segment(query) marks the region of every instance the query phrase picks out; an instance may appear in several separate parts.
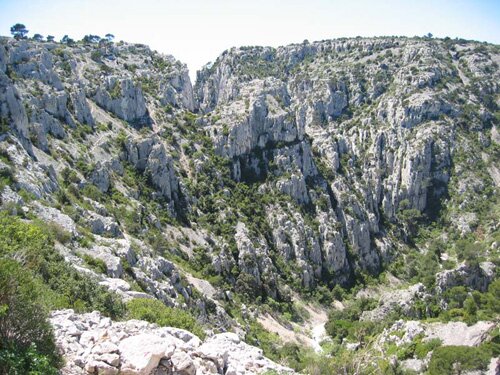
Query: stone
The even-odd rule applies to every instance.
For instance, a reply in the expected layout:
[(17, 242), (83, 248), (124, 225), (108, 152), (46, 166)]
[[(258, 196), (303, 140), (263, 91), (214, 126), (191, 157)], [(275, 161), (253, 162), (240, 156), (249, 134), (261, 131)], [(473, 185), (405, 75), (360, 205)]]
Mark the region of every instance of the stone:
[(425, 299), (427, 294), (424, 285), (420, 283), (413, 285), (406, 289), (396, 290), (385, 292), (379, 297), (379, 306), (370, 311), (363, 311), (360, 317), (360, 320), (367, 321), (381, 321), (397, 308), (400, 312), (410, 317), (415, 316), (416, 312), (412, 309), (414, 304), (417, 300)]
[(86, 219), (91, 229), (92, 233), (100, 235), (106, 235), (112, 237), (122, 237), (123, 235), (118, 224), (114, 219), (110, 217), (106, 217), (90, 211), (86, 218)]
[(73, 235), (76, 234), (76, 225), (72, 219), (67, 215), (61, 212), (55, 208), (44, 206), (37, 202), (35, 202), (34, 205), (36, 212), (39, 216), (39, 217), (48, 222), (54, 223), (58, 225), (63, 229)]
[(120, 372), (117, 368), (110, 365), (106, 363), (101, 361), (94, 360), (89, 362), (85, 365), (85, 369), (87, 373), (91, 374), (106, 375), (116, 375)]
[(98, 163), (92, 172), (89, 177), (89, 179), (100, 191), (104, 193), (107, 192), (110, 186), (110, 176), (108, 170), (99, 163)]
[(262, 350), (243, 343), (235, 333), (221, 333), (213, 336), (206, 340), (198, 349), (198, 353), (203, 357), (209, 359), (215, 363), (219, 370), (223, 368), (227, 368), (226, 373), (241, 374), (263, 372), (272, 370), (285, 373), (294, 372), (290, 369), (273, 363), (262, 355)]
[(355, 351), (360, 347), (361, 343), (359, 342), (355, 342), (353, 343), (348, 343), (345, 345), (347, 350), (354, 351)]
[(496, 266), (491, 262), (483, 262), (478, 266), (470, 266), (465, 263), (461, 264), (455, 269), (442, 271), (436, 275), (436, 285), (439, 291), (443, 292), (446, 290), (456, 286), (466, 286), (479, 291), (484, 292), (488, 289), (489, 284), (493, 281)]
[(121, 358), (121, 373), (125, 375), (148, 375), (154, 368), (158, 366), (160, 360), (164, 357), (170, 357), (175, 349), (166, 339), (150, 334), (141, 334), (129, 337), (120, 342), (119, 346)]
[(123, 267), (120, 258), (114, 255), (111, 250), (108, 246), (101, 246), (97, 245), (89, 249), (82, 249), (82, 252), (94, 258), (100, 259), (105, 263), (106, 267), (106, 275), (112, 278), (119, 278), (123, 273)]
[(95, 121), (91, 112), (91, 110), (86, 98), (85, 90), (82, 88), (75, 88), (71, 95), (70, 95), (76, 118), (79, 122), (83, 124), (87, 124), (91, 126), (95, 126)]
[(103, 342), (99, 343), (92, 348), (92, 353), (96, 353), (97, 355), (114, 353), (118, 353), (119, 349), (117, 345), (112, 342), (108, 341)]
[(173, 369), (180, 375), (196, 375), (196, 368), (192, 360), (188, 354), (182, 351), (176, 350), (170, 359), (173, 365)]
[(426, 335), (427, 339), (437, 338), (441, 340), (443, 345), (477, 346), (484, 342), (491, 330), (495, 328), (495, 323), (491, 322), (480, 321), (473, 325), (469, 326), (462, 322), (450, 322), (445, 324), (441, 323), (432, 323), (427, 326), (426, 331)]
[[(64, 355), (65, 363), (62, 374), (81, 374), (83, 369), (90, 374), (124, 374), (135, 375), (166, 374), (193, 375), (199, 373), (217, 373), (225, 368), (238, 374), (249, 374), (275, 370), (281, 373), (294, 373), (289, 369), (281, 366), (264, 357), (261, 350), (246, 344), (234, 333), (223, 333), (207, 338), (204, 342), (188, 331), (171, 327), (160, 327), (143, 321), (135, 320), (114, 322), (97, 312), (76, 315), (73, 310), (52, 311), (50, 319), (53, 326), (57, 344)], [(80, 338), (79, 342), (73, 341), (72, 330), (76, 326)]]
[(405, 369), (406, 370), (414, 371), (416, 373), (421, 373), (426, 370), (427, 366), (424, 360), (411, 358), (412, 359), (408, 359), (401, 361), (401, 367)]
[(104, 354), (98, 355), (97, 358), (101, 361), (106, 363), (114, 367), (118, 367), (120, 364), (120, 357), (118, 354), (112, 353), (106, 353)]

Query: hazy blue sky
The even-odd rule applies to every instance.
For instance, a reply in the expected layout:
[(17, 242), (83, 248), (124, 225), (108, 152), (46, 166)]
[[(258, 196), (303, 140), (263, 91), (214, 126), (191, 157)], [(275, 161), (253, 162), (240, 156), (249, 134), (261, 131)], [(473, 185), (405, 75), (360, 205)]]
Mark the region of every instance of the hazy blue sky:
[(10, 26), (17, 22), (24, 23), (30, 31), (30, 35), (37, 33), (44, 35), (52, 34), (59, 40), (65, 33), (75, 39), (80, 39), (86, 34), (104, 35), (109, 32), (114, 34), (117, 40), (144, 43), (161, 52), (171, 54), (189, 65), (192, 74), (204, 64), (215, 59), (222, 51), (233, 46), (252, 45), (264, 45), (277, 46), (305, 40), (311, 41), (345, 36), (422, 35), (430, 32), (439, 37), (450, 36), (500, 43), (500, 0), (386, 0), (382, 1), (368, 0), (253, 0), (249, 1), (231, 0), (43, 0), (0, 0), (0, 35), (10, 35)]

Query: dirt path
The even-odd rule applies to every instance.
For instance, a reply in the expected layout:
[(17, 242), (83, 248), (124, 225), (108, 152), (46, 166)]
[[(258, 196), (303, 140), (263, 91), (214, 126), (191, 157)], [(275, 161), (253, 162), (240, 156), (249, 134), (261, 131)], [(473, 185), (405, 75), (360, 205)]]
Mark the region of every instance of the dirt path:
[(310, 314), (310, 318), (307, 322), (310, 328), (312, 341), (312, 347), (316, 352), (321, 353), (323, 350), (320, 344), (324, 341), (327, 336), (325, 325), (328, 319), (327, 311), (323, 308), (313, 306), (309, 304), (304, 306), (305, 308)]
[(308, 304), (301, 303), (302, 307), (308, 312), (309, 317), (304, 323), (300, 324), (291, 322), (288, 324), (283, 324), (269, 314), (264, 314), (259, 317), (258, 320), (266, 330), (278, 334), (284, 342), (290, 342), (309, 346), (319, 353), (323, 351), (320, 344), (327, 337), (325, 328), (325, 324), (328, 319), (326, 309)]

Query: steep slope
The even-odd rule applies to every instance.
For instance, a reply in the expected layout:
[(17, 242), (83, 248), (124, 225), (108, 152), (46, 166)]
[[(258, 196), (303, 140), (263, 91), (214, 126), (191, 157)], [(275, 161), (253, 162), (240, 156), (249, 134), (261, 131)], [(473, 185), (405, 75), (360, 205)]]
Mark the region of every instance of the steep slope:
[[(213, 140), (216, 154), (231, 159), (232, 179), (245, 182), (260, 181), (260, 191), (280, 192), (293, 198), (287, 205), (269, 205), (267, 220), (270, 226), (270, 240), (278, 257), (297, 265), (294, 276), (300, 278), (304, 287), (311, 288), (320, 280), (346, 283), (352, 280), (352, 271), (378, 273), (386, 262), (397, 254), (398, 244), (414, 234), (414, 221), (423, 215), (426, 220), (434, 220), (440, 212), (440, 204), (450, 197), (450, 178), (469, 174), (457, 159), (463, 155), (481, 165), (483, 189), (489, 187), (489, 196), (498, 184), (494, 165), (498, 158), (496, 146), (490, 147), (489, 133), (496, 122), (498, 94), (498, 48), (450, 41), (415, 40), (382, 38), (316, 42), (277, 48), (243, 48), (226, 51), (217, 61), (200, 72), (195, 90), (200, 101), (200, 107), (209, 119), (204, 125)], [(456, 212), (451, 224), (458, 227), (469, 214), (466, 207), (463, 213)], [(453, 210), (457, 203), (448, 201), (446, 207)], [(312, 223), (303, 223), (311, 215)], [(469, 188), (461, 186), (463, 195)]]
[[(277, 47), (233, 47), (200, 71), (193, 89), (185, 65), (144, 46), (112, 42), (64, 44), (2, 38), (0, 42), (0, 188), (3, 213), (36, 223), (37, 219), (50, 223), (57, 234), (53, 248), (76, 270), (127, 302), (142, 298), (156, 298), (168, 306), (187, 310), (211, 333), (233, 330), (249, 343), (263, 347), (265, 354), (279, 360), (274, 337), (268, 340), (255, 318), (268, 311), (290, 329), (289, 319), (302, 328), (310, 323), (301, 301), (310, 298), (327, 306), (345, 294), (343, 287), (353, 288), (349, 297), (358, 301), (357, 291), (368, 284), (381, 283), (385, 293), (361, 292), (380, 299), (379, 305), (365, 304), (362, 320), (377, 321), (385, 320), (399, 303), (408, 315), (422, 319), (421, 303), (432, 303), (447, 312), (445, 292), (459, 285), (485, 293), (496, 278), (498, 258), (499, 112), (499, 46), (461, 40), (413, 38), (342, 39)], [(80, 308), (79, 304), (69, 302), (56, 308)], [(410, 286), (421, 281), (426, 285)]]

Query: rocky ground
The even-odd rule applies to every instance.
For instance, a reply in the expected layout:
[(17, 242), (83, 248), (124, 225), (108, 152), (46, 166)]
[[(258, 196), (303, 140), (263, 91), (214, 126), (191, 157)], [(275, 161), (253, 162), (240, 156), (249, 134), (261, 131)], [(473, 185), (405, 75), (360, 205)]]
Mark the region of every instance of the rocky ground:
[(150, 375), (176, 374), (183, 375), (206, 374), (254, 374), (272, 371), (279, 373), (294, 373), (291, 369), (279, 365), (264, 357), (261, 350), (246, 344), (234, 333), (217, 334), (202, 342), (198, 337), (185, 330), (169, 327), (161, 328), (143, 321), (133, 320), (122, 322), (114, 322), (96, 312), (88, 314), (75, 314), (73, 310), (62, 310), (53, 312), (50, 320), (55, 329), (57, 341), (66, 361), (66, 365), (61, 370), (63, 374), (135, 374)]

